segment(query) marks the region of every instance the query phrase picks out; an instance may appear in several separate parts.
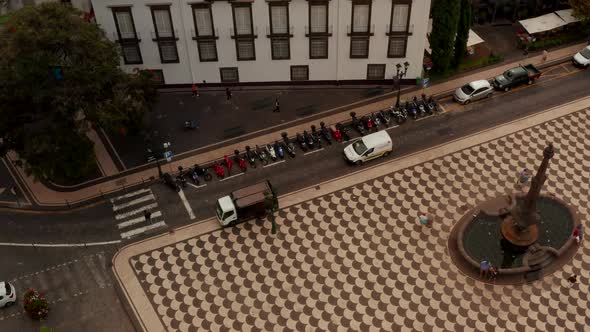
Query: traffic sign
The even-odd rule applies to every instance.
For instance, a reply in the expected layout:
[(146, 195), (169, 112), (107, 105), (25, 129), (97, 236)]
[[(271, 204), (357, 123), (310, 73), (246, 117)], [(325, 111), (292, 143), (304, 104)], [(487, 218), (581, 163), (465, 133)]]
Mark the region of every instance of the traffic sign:
[(426, 88), (429, 84), (429, 78), (424, 78), (422, 81), (423, 87)]
[(165, 151), (163, 155), (164, 157), (164, 158), (168, 159), (172, 158), (172, 152), (170, 151)]

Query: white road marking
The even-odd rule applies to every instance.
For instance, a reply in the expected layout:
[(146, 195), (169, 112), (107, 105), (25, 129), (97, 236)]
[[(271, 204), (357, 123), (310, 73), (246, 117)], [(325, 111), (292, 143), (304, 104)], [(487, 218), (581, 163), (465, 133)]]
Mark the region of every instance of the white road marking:
[(81, 243), (14, 243), (0, 242), (0, 246), (28, 247), (47, 247), (51, 248), (64, 247), (87, 247), (92, 246), (109, 245), (114, 244), (121, 243), (121, 240), (114, 240), (110, 241), (97, 242)]
[(150, 194), (119, 205), (113, 205), (113, 211), (117, 211), (130, 206), (145, 202), (151, 200), (155, 200), (155, 196), (152, 194)]
[(303, 154), (306, 155), (312, 154), (323, 150), (324, 150), (324, 148), (319, 148), (321, 149), (317, 149)]
[(124, 219), (132, 215), (136, 214), (141, 213), (147, 209), (148, 210), (154, 209), (158, 207), (158, 203), (153, 203), (144, 206), (140, 208), (133, 210), (120, 214), (115, 215), (115, 219), (118, 220)]
[(282, 161), (275, 162), (271, 164), (264, 165), (263, 168), (274, 166), (285, 162), (285, 160), (280, 160)]
[(226, 177), (220, 180), (220, 181), (224, 181), (235, 177), (241, 176), (245, 174), (243, 171), (242, 173), (240, 173)]
[(143, 189), (137, 190), (136, 191), (125, 194), (111, 199), (111, 203), (114, 203), (115, 201), (131, 197), (135, 196), (149, 192), (151, 192), (151, 189), (147, 188)]
[(167, 224), (163, 221), (161, 221), (156, 223), (138, 228), (132, 230), (127, 232), (121, 233), (121, 237), (127, 239), (150, 230), (165, 226)]
[(420, 121), (431, 117), (435, 115), (433, 114), (423, 117), (420, 118), (414, 121)]
[(182, 189), (179, 190), (178, 194), (182, 201), (189, 215), (190, 220), (195, 219), (195, 215), (190, 205), (190, 204), (186, 198), (184, 193)]
[(194, 184), (190, 183), (186, 183), (189, 185), (195, 188), (201, 188), (207, 186), (207, 184), (198, 185), (198, 186)]
[[(124, 222), (117, 224), (118, 229), (120, 229), (131, 226), (138, 223), (145, 221), (145, 216), (141, 216), (133, 219), (128, 220)], [(151, 214), (152, 219), (153, 218), (154, 218), (162, 216), (162, 215), (161, 211), (156, 211)]]
[(388, 130), (399, 127), (399, 125), (393, 125), (391, 126), (386, 128), (385, 130)]

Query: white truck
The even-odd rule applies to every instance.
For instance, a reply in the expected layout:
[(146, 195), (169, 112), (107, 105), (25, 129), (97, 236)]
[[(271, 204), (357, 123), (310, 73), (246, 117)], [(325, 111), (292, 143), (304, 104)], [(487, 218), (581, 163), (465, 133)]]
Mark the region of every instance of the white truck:
[(241, 222), (254, 218), (264, 217), (268, 211), (278, 207), (278, 200), (275, 192), (270, 182), (267, 180), (241, 189), (234, 191), (228, 195), (218, 199), (216, 205), (216, 213), (219, 221), (222, 226), (234, 225)]

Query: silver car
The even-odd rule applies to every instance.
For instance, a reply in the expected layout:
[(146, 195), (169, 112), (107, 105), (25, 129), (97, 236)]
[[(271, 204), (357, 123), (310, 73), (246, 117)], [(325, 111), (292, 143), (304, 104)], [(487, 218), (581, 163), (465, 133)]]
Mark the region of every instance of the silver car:
[(460, 103), (465, 105), (469, 103), (483, 98), (487, 98), (491, 97), (493, 92), (493, 88), (490, 83), (486, 80), (477, 80), (469, 83), (456, 90), (454, 94), (454, 100)]

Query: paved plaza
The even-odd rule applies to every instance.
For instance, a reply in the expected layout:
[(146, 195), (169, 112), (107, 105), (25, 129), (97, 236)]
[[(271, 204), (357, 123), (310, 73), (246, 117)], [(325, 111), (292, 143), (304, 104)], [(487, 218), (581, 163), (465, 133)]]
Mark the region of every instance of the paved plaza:
[[(584, 240), (573, 260), (557, 271), (536, 282), (513, 286), (489, 284), (463, 274), (453, 263), (448, 253), (447, 242), (453, 225), (471, 207), (484, 199), (513, 191), (517, 173), (524, 168), (536, 168), (542, 158), (541, 150), (552, 141), (557, 151), (550, 165), (544, 191), (560, 198), (575, 207), (583, 224), (588, 227), (588, 203), (590, 199), (590, 120), (589, 99), (552, 110), (454, 142), (372, 167), (340, 179), (281, 198), (282, 209), (277, 213), (278, 233), (272, 236), (270, 221), (249, 222), (232, 228), (221, 229), (211, 220), (126, 247), (114, 258), (114, 270), (142, 328), (148, 331), (346, 331), (499, 331), (584, 331), (590, 324), (590, 301), (587, 294), (590, 275), (590, 248)], [(418, 215), (427, 210), (433, 220), (429, 225), (419, 224)], [(570, 288), (565, 279), (573, 274), (578, 274), (578, 283)]]

